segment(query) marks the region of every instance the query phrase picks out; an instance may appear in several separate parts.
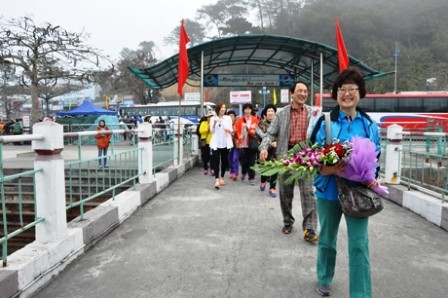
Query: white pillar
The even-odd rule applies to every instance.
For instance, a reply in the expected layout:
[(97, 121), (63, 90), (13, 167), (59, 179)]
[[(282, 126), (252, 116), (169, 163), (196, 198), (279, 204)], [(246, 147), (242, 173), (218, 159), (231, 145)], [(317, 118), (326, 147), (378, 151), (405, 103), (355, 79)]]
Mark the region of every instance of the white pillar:
[(175, 142), (174, 147), (173, 153), (174, 151), (174, 166), (177, 166), (182, 164), (183, 160), (183, 133), (184, 125), (182, 124), (179, 125), (175, 124), (174, 127), (174, 138)]
[(400, 160), (402, 152), (402, 135), (403, 129), (400, 125), (392, 124), (387, 129), (387, 137), (388, 141), (386, 147), (385, 182), (391, 184), (400, 184), (401, 180), (400, 178), (401, 174), (401, 160)]
[(199, 147), (198, 142), (199, 144), (199, 138), (197, 134), (193, 132), (192, 133), (192, 154), (195, 155), (199, 155)]
[[(139, 172), (146, 172), (146, 174), (139, 177), (139, 183), (142, 184), (152, 183), (154, 181), (154, 177), (152, 169), (153, 169), (153, 158), (152, 135), (152, 124), (145, 122), (139, 125), (138, 138), (138, 148), (143, 148), (141, 155), (141, 160), (138, 161)], [(140, 152), (139, 155), (140, 158)]]
[(64, 148), (63, 141), (63, 126), (54, 122), (47, 121), (38, 123), (33, 126), (33, 133), (44, 136), (43, 140), (32, 141), (32, 148), (38, 155), (34, 162), (35, 169), (43, 168), (43, 171), (36, 173), (35, 181), (36, 185), (36, 216), (44, 218), (44, 221), (36, 226), (36, 241), (42, 243), (57, 241), (66, 237), (68, 232), (67, 226), (66, 207), (65, 180), (64, 160), (60, 154)]

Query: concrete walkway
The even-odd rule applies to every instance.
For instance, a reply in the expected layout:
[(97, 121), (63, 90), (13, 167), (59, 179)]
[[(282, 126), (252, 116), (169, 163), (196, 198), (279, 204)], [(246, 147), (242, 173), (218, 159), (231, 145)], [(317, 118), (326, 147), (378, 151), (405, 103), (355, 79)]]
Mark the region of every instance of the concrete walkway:
[[(299, 199), (294, 200), (294, 214), (296, 218), (296, 228), (290, 236), (281, 234), (282, 222), (278, 199), (270, 198), (267, 193), (240, 181), (230, 182), (218, 191), (213, 188), (213, 177), (203, 175), (201, 168), (194, 168), (156, 196), (116, 229), (72, 264), (45, 288), (33, 296), (37, 298), (58, 297), (180, 297), (273, 297), (321, 297), (315, 292), (316, 280), (316, 246), (304, 242), (300, 229), (301, 217)], [(385, 210), (370, 219), (370, 248), (374, 297), (446, 297), (448, 292), (448, 233), (425, 219), (391, 202), (385, 202)], [(332, 297), (348, 297), (348, 274), (346, 229), (344, 219), (340, 229), (337, 265)]]

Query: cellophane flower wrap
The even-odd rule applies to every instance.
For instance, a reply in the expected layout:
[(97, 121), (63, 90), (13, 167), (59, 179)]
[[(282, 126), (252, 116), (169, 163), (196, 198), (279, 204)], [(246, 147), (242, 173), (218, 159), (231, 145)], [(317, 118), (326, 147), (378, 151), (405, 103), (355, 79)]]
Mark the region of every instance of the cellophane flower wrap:
[(357, 137), (352, 138), (352, 149), (343, 172), (339, 176), (348, 180), (364, 184), (365, 185), (374, 185), (371, 189), (380, 195), (385, 196), (389, 194), (387, 187), (374, 183), (376, 180), (376, 169), (380, 166), (377, 158), (376, 145), (368, 139)]
[(304, 142), (296, 145), (284, 155), (276, 160), (268, 161), (256, 165), (252, 168), (260, 174), (266, 176), (271, 176), (275, 174), (280, 178), (287, 173), (292, 173), (285, 181), (286, 184), (295, 183), (299, 180), (308, 178), (315, 175), (320, 167), (324, 165), (332, 166), (342, 162), (346, 164), (344, 170), (339, 176), (348, 180), (368, 185), (373, 185), (372, 190), (383, 196), (388, 194), (387, 187), (376, 184), (376, 169), (379, 165), (377, 158), (376, 145), (367, 138), (354, 137), (351, 142), (346, 141), (342, 143), (336, 140), (330, 145), (308, 144)]

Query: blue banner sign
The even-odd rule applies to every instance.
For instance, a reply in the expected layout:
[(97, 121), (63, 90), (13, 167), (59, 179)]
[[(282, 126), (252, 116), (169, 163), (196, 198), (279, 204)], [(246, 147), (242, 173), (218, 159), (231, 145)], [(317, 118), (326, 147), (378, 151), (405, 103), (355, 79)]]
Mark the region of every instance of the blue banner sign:
[(294, 79), (291, 75), (285, 74), (207, 74), (204, 78), (204, 86), (207, 87), (260, 87), (264, 86), (269, 87), (288, 87), (294, 83)]

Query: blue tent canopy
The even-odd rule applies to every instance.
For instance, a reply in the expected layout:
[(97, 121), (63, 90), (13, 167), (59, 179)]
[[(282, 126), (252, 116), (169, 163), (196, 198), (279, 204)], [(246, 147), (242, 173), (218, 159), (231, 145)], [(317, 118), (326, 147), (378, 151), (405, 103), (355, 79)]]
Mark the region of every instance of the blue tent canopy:
[(108, 110), (103, 108), (98, 107), (89, 101), (84, 101), (82, 105), (73, 109), (69, 111), (64, 111), (58, 112), (57, 111), (56, 116), (76, 116), (95, 115), (117, 115), (117, 111)]

